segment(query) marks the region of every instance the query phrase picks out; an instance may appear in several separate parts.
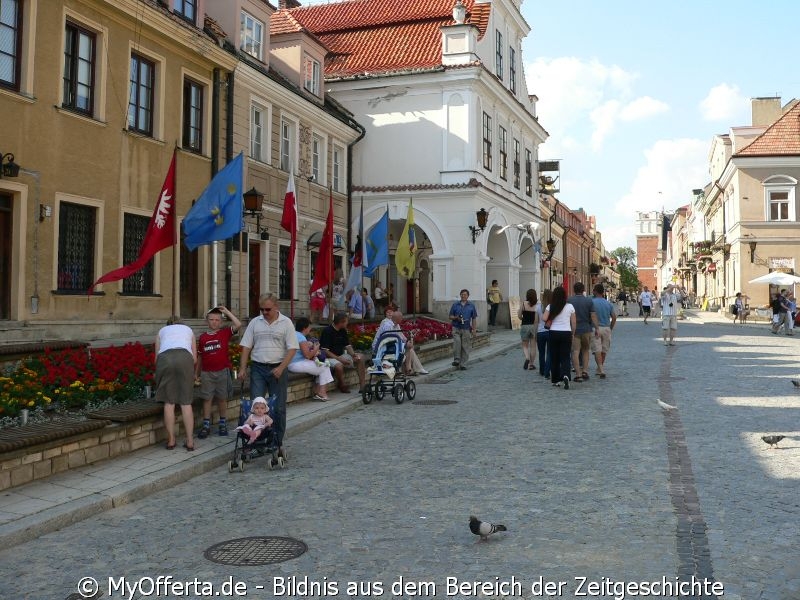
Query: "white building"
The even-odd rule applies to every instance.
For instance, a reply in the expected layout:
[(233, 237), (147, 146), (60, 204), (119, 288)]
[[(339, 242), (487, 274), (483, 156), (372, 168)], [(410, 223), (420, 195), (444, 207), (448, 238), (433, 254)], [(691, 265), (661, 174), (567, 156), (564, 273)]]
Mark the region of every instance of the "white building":
[[(359, 200), (363, 197), (366, 229), (374, 225), (389, 206), (391, 238), (398, 240), (405, 222), (409, 200), (413, 199), (418, 249), (418, 278), (410, 283), (395, 273), (393, 264), (381, 271), (378, 280), (393, 282), (401, 310), (431, 312), (442, 318), (462, 288), (469, 288), (473, 302), (485, 305), (485, 290), (493, 278), (498, 280), (505, 298), (522, 294), (531, 286), (541, 290), (540, 253), (537, 248), (545, 229), (539, 207), (537, 165), (538, 147), (548, 135), (535, 116), (536, 97), (527, 93), (520, 44), (531, 29), (520, 13), (520, 0), (422, 0), (399, 3), (392, 0), (369, 0), (292, 8), (296, 3), (284, 0), (281, 4), (299, 24), (318, 37), (330, 52), (325, 63), (326, 91), (348, 109), (366, 129), (366, 137), (355, 146), (352, 158), (354, 226), (358, 217)], [(511, 226), (497, 235), (504, 226), (533, 221), (533, 233)], [(479, 230), (476, 215), (482, 208), (488, 212), (484, 231)]]

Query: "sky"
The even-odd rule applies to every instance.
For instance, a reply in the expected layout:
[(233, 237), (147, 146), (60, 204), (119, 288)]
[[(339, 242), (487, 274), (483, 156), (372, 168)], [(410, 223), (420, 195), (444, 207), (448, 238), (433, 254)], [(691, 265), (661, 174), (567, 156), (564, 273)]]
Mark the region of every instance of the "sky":
[[(550, 137), (540, 148), (539, 160), (560, 159), (559, 199), (573, 210), (581, 208), (596, 218), (607, 252), (624, 245), (634, 248), (636, 211), (673, 210), (691, 202), (692, 190), (709, 184), (708, 155), (714, 135), (728, 133), (732, 127), (751, 124), (750, 98), (780, 96), (783, 104), (800, 95), (800, 69), (795, 67), (796, 23), (800, 21), (800, 3), (787, 0), (771, 0), (761, 3), (742, 0), (684, 0), (676, 2), (647, 2), (627, 0), (522, 0), (522, 14), (532, 30), (521, 45), (528, 91), (538, 97), (537, 116)], [(318, 4), (326, 0), (301, 0), (303, 5)]]

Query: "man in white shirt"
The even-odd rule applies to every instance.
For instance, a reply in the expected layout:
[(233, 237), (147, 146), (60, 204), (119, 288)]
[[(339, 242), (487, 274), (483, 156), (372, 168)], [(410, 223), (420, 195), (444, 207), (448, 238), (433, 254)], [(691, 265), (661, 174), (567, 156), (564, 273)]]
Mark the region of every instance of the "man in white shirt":
[[(681, 297), (675, 293), (673, 284), (669, 283), (662, 294), (660, 301), (662, 318), (662, 333), (664, 345), (675, 346), (674, 339), (677, 329), (677, 316), (680, 306)], [(669, 333), (669, 341), (666, 340)]]
[(644, 325), (648, 324), (648, 318), (650, 317), (652, 305), (652, 297), (648, 287), (644, 286), (643, 292), (639, 295), (639, 302), (642, 309), (642, 313), (644, 317)]

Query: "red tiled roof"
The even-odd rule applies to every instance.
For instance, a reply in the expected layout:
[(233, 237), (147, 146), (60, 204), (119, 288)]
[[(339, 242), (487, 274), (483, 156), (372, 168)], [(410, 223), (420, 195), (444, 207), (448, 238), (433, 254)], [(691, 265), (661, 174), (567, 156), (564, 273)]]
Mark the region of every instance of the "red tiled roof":
[[(454, 0), (349, 0), (329, 4), (295, 8), (289, 11), (299, 24), (317, 36), (332, 53), (326, 64), (326, 77), (339, 77), (367, 73), (380, 73), (441, 67), (441, 26), (454, 24), (452, 16)], [(465, 0), (467, 11), (467, 22), (477, 25), (480, 35), (485, 34), (491, 8), (491, 4), (474, 4), (474, 0)]]
[(736, 153), (736, 157), (749, 156), (777, 156), (800, 155), (800, 102), (789, 110), (744, 148)]
[(270, 17), (270, 36), (288, 33), (308, 32), (308, 30), (299, 23), (289, 11), (285, 10), (279, 10)]

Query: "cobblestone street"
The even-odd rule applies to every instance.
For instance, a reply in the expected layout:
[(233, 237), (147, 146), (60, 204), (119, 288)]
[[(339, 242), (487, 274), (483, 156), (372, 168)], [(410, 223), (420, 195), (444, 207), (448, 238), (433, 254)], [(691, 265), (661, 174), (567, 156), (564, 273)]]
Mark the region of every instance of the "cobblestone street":
[[(135, 583), (146, 577), (171, 576), (176, 580), (213, 582), (215, 594), (228, 579), (248, 585), (246, 597), (546, 597), (580, 597), (580, 580), (630, 582), (707, 578), (724, 585), (724, 598), (785, 600), (800, 599), (800, 396), (789, 380), (797, 375), (797, 338), (770, 335), (764, 325), (742, 328), (692, 319), (680, 322), (676, 347), (662, 345), (659, 325), (620, 318), (607, 363), (608, 378), (572, 384), (569, 390), (553, 387), (535, 371), (523, 371), (520, 349), (418, 385), (417, 400), (454, 400), (445, 405), (397, 404), (389, 396), (289, 439), (290, 463), (286, 470), (266, 471), (264, 458), (251, 462), (242, 474), (220, 469), (0, 553), (0, 598), (61, 600), (77, 592), (80, 578), (95, 577), (104, 598), (201, 597), (201, 593), (147, 595), (147, 590), (109, 589), (109, 578)], [(296, 559), (263, 567), (227, 566), (207, 561), (202, 552), (221, 541), (248, 536), (287, 536), (304, 541), (309, 550)], [(518, 580), (521, 588), (449, 591), (448, 576), (462, 582)], [(468, 530), (469, 515), (505, 524), (509, 529), (482, 542)], [(404, 583), (429, 582), (434, 585), (393, 595), (392, 584), (402, 579)], [(768, 450), (760, 436), (770, 433), (787, 435), (776, 450)], [(550, 594), (530, 589), (540, 579), (562, 588)], [(348, 596), (348, 581), (363, 586)], [(588, 592), (588, 596), (612, 598), (616, 595)], [(658, 400), (678, 407), (663, 411)], [(305, 583), (322, 584), (307, 593)]]

